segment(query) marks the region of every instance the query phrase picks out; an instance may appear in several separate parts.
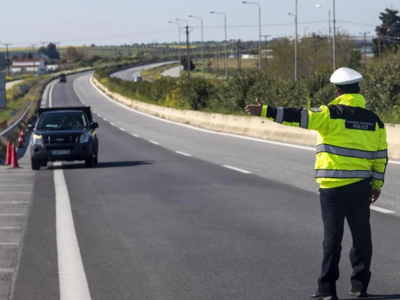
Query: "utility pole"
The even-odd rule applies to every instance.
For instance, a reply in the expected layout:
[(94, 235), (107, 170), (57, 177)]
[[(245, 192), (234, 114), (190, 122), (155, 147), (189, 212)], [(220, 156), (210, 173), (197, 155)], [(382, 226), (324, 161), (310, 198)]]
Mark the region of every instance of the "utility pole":
[(265, 47), (266, 53), (265, 58), (267, 63), (268, 55), (268, 42), (267, 38), (272, 36), (270, 35), (263, 35), (261, 36), (265, 37)]
[(211, 14), (217, 14), (222, 15), (224, 16), (224, 20), (225, 36), (225, 69), (225, 79), (229, 78), (228, 77), (228, 73), (227, 58), (227, 28), (226, 15), (225, 13), (217, 12), (212, 11)]
[(6, 47), (6, 62), (7, 60), (6, 66), (7, 76), (9, 76), (9, 53), (8, 46), (12, 44), (9, 43), (3, 43)]
[[(45, 51), (45, 44), (48, 42), (38, 42), (42, 44), (43, 51)], [(45, 54), (45, 52), (42, 52), (43, 57)]]
[(179, 43), (178, 48), (179, 64), (179, 75), (180, 81), (182, 81), (182, 77), (180, 75), (182, 70), (181, 55), (181, 48), (180, 50), (181, 42), (181, 30), (180, 23), (171, 21), (168, 22), (170, 23), (179, 25), (178, 26), (178, 39)]
[(179, 19), (177, 17), (176, 21), (181, 21), (186, 22), (186, 39), (187, 55), (187, 59), (188, 77), (188, 83), (191, 79), (190, 60), (190, 53), (189, 36), (189, 24), (187, 20)]
[(32, 55), (33, 69), (33, 73), (35, 73), (35, 61), (34, 58), (35, 60), (34, 56), (35, 48), (35, 44), (32, 44)]
[(201, 33), (202, 41), (201, 45), (202, 51), (202, 73), (203, 79), (205, 75), (204, 72), (204, 44), (203, 27), (203, 19), (200, 17), (198, 17), (191, 15), (188, 17), (200, 19), (201, 21)]
[(364, 51), (365, 65), (367, 62), (367, 56), (366, 47), (367, 49), (366, 38), (367, 34), (370, 34), (370, 32), (364, 32), (359, 34), (365, 35), (364, 36)]
[(298, 12), (298, 1), (296, 0), (295, 3), (296, 3), (295, 10), (295, 14), (288, 12), (288, 15), (290, 15), (294, 17), (295, 19), (295, 81), (299, 80), (298, 79), (298, 17), (297, 19)]
[(241, 46), (241, 41), (239, 38), (238, 45), (238, 65), (239, 77), (241, 77), (241, 50), (242, 44)]
[(381, 58), (381, 39), (378, 35), (378, 45), (379, 59)]
[(188, 67), (187, 65), (188, 71), (188, 83), (191, 79), (191, 73), (190, 66), (191, 68), (190, 61), (190, 52), (189, 48), (190, 50), (189, 41), (189, 27), (187, 24), (186, 29), (186, 38), (187, 54), (187, 63)]

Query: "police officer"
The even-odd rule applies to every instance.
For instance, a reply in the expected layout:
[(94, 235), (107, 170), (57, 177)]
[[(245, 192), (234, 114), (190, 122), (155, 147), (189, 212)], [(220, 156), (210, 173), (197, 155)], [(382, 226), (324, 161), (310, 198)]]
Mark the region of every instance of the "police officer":
[(317, 149), (315, 169), (315, 177), (320, 186), (320, 200), (324, 231), (322, 270), (318, 282), (318, 288), (316, 292), (310, 295), (310, 299), (323, 300), (336, 300), (336, 282), (339, 277), (339, 263), (345, 218), (350, 228), (353, 240), (353, 246), (350, 252), (350, 260), (353, 270), (351, 277), (351, 288), (350, 295), (360, 298), (368, 296), (367, 291), (371, 275), (370, 269), (372, 254), (372, 247), (370, 221), (370, 204), (376, 202), (379, 198), (384, 181), (385, 170), (388, 160), (386, 133), (385, 126), (378, 116), (365, 108), (365, 99), (360, 93), (359, 84), (363, 78), (361, 74), (349, 68), (340, 68), (332, 75), (331, 82), (335, 84), (338, 97), (329, 104), (314, 108), (277, 108), (262, 104), (256, 99), (257, 105), (247, 105), (245, 111), (252, 115), (264, 117), (280, 124), (318, 131)]

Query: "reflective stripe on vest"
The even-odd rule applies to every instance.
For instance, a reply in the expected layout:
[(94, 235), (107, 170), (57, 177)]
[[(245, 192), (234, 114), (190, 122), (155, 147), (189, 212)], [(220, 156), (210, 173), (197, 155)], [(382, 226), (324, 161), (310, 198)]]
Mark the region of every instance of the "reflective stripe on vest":
[(377, 151), (377, 155), (376, 158), (387, 158), (388, 156), (388, 151), (386, 150), (379, 150), (381, 151)]
[(364, 171), (360, 170), (356, 171), (336, 170), (315, 170), (315, 177), (318, 178), (367, 178), (371, 177), (371, 171)]
[(317, 153), (324, 152), (330, 153), (332, 154), (350, 157), (360, 158), (367, 159), (375, 159), (377, 156), (377, 152), (363, 151), (354, 149), (344, 148), (339, 147), (325, 144), (322, 144), (317, 146)]
[(308, 128), (308, 124), (309, 118), (308, 113), (308, 109), (303, 109), (302, 113), (301, 111), (301, 116), (300, 127), (306, 129)]
[(277, 107), (277, 115), (275, 119), (275, 122), (280, 123), (284, 122), (283, 121), (284, 113), (284, 108), (282, 107)]
[(384, 180), (385, 174), (380, 173), (373, 171), (372, 173), (372, 177), (375, 179), (380, 180)]

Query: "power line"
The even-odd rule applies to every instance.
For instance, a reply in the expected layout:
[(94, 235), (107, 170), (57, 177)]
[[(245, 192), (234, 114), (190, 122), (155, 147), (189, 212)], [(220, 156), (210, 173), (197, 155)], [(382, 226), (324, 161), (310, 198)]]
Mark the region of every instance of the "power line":
[[(66, 40), (62, 40), (61, 43), (66, 43), (82, 41), (92, 41), (110, 39), (114, 39), (127, 37), (140, 36), (174, 31), (174, 29), (166, 29), (162, 30), (152, 31), (147, 32), (119, 35), (99, 37), (83, 38)], [(277, 23), (273, 24), (268, 24), (260, 25), (263, 27), (273, 27), (288, 26), (292, 26), (292, 23)], [(250, 28), (259, 27), (259, 25), (231, 25), (226, 28)], [(343, 23), (355, 25), (370, 26), (376, 27), (377, 25), (362, 23), (342, 21), (338, 21)], [(310, 22), (297, 22), (301, 25), (322, 24), (327, 22), (325, 21), (312, 21)], [(221, 29), (225, 26), (205, 26), (202, 28), (209, 29)], [(27, 42), (20, 42), (12, 44), (16, 45), (21, 45), (32, 44)], [(195, 28), (200, 29), (200, 26), (195, 26), (191, 28)]]

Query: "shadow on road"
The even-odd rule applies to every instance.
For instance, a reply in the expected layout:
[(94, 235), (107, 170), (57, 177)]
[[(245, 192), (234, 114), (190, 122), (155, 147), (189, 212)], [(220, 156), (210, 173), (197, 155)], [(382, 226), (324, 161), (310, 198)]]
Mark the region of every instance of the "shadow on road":
[[(92, 170), (104, 168), (114, 168), (127, 167), (131, 167), (143, 165), (151, 165), (155, 163), (152, 161), (121, 161), (119, 162), (99, 162)], [(51, 166), (47, 169), (86, 169), (84, 162), (80, 162), (82, 163), (64, 164), (63, 163), (62, 167), (57, 167)], [(89, 167), (88, 170), (90, 170)]]
[[(372, 294), (368, 297), (362, 299), (373, 300), (383, 300), (400, 299), (400, 294), (384, 295), (374, 295)], [(354, 300), (354, 296), (353, 298), (345, 298), (347, 299), (341, 298), (341, 300)]]

